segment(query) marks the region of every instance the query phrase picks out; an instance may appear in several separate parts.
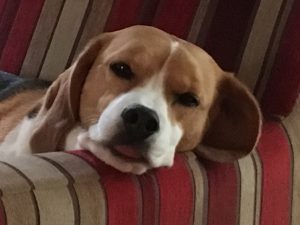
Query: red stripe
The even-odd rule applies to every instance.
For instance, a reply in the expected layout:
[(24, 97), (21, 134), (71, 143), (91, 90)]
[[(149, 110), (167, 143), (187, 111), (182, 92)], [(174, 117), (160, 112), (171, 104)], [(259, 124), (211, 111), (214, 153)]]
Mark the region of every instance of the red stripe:
[(263, 177), (262, 188), (261, 225), (280, 225), (289, 224), (290, 200), (291, 171), (290, 152), (288, 141), (283, 129), (277, 122), (266, 122), (264, 125), (260, 142), (257, 149), (262, 161), (262, 175)]
[(293, 6), (285, 28), (278, 52), (276, 57), (272, 71), (272, 76), (266, 88), (262, 103), (264, 111), (269, 114), (272, 114), (284, 116), (288, 116), (292, 110), (294, 106), (299, 95), (300, 89), (300, 18), (300, 1), (295, 1)]
[(242, 50), (242, 46), (249, 24), (251, 24), (254, 18), (251, 13), (256, 9), (256, 1), (251, 1), (231, 0), (230, 3), (227, 1), (219, 1), (219, 2), (214, 15), (203, 47), (219, 64), (223, 69), (231, 71), (236, 71), (238, 67), (239, 55)]
[(0, 22), (2, 17), (2, 16), (4, 12), (5, 4), (6, 6), (6, 0), (0, 0)]
[(187, 35), (198, 7), (200, 0), (184, 0), (186, 1), (178, 0), (161, 0), (161, 4), (160, 4), (153, 22), (153, 26), (157, 27), (170, 33), (182, 38), (185, 38)]
[(225, 164), (204, 161), (204, 165), (206, 169), (207, 173), (208, 181), (208, 208), (207, 225), (235, 225), (237, 222), (237, 210), (238, 205), (237, 204), (238, 200), (237, 196), (239, 195), (238, 190), (237, 177), (237, 173), (235, 168), (233, 164)]
[(138, 24), (138, 21), (140, 13), (139, 12), (143, 5), (143, 1), (137, 0), (116, 0), (114, 2), (104, 30), (107, 31), (112, 31), (121, 29), (130, 26), (137, 24)]
[(170, 169), (162, 168), (158, 169), (155, 173), (158, 181), (160, 192), (160, 225), (180, 225), (191, 224), (193, 219), (194, 205), (193, 180), (190, 173), (189, 169), (186, 164), (186, 159), (181, 155), (176, 155), (174, 165)]
[(140, 13), (140, 17), (139, 20), (140, 24), (149, 25), (151, 25), (155, 14), (160, 1), (158, 0), (144, 0), (144, 4), (142, 8)]
[(97, 171), (100, 176), (100, 180), (104, 188), (106, 194), (107, 200), (107, 208), (108, 212), (107, 217), (109, 225), (122, 225), (127, 224), (133, 225), (138, 224), (139, 220), (140, 210), (141, 210), (140, 205), (138, 201), (140, 198), (139, 188), (134, 181), (134, 176), (128, 174), (122, 173), (116, 170), (111, 167), (106, 165), (88, 151), (72, 151), (71, 153), (80, 157), (90, 164)]
[(17, 10), (19, 6), (19, 2), (21, 1), (7, 1), (5, 5), (3, 10), (4, 10), (2, 17), (0, 19), (1, 19), (0, 24), (0, 57), (6, 43), (10, 30), (16, 15)]
[(18, 11), (4, 49), (3, 50), (2, 55), (0, 61), (0, 69), (13, 73), (18, 74), (21, 67), (27, 51), (31, 38), (37, 22), (44, 2), (44, 0), (22, 0), (19, 7)]
[(141, 185), (142, 190), (143, 206), (143, 225), (154, 225), (158, 224), (159, 220), (159, 190), (156, 178), (153, 174), (148, 173), (142, 176), (141, 176), (139, 180)]
[(2, 200), (1, 201), (2, 197), (2, 194), (3, 196), (1, 189), (0, 192), (0, 225), (6, 225), (6, 216), (5, 211)]

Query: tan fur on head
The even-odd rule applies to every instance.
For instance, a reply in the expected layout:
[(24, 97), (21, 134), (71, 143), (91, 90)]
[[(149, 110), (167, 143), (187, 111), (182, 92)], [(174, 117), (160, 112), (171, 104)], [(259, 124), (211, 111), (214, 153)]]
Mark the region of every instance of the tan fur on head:
[[(119, 36), (116, 32), (114, 38), (103, 55), (99, 55), (94, 66), (88, 76), (82, 92), (80, 114), (82, 122), (86, 128), (96, 122), (101, 114), (112, 101), (119, 95), (143, 84), (161, 69), (164, 63), (163, 71), (166, 81), (165, 94), (168, 101), (172, 101), (174, 91), (180, 93), (192, 90), (199, 94), (201, 106), (196, 109), (188, 109), (177, 105), (169, 109), (169, 117), (173, 120), (179, 122), (184, 131), (184, 135), (177, 147), (177, 151), (186, 151), (198, 148), (201, 155), (212, 160), (221, 161), (230, 161), (245, 156), (254, 148), (260, 134), (261, 122), (261, 114), (256, 100), (243, 84), (236, 80), (232, 75), (222, 71), (211, 57), (207, 53), (191, 44), (159, 31), (153, 31), (149, 32), (148, 28), (138, 27), (132, 32), (120, 31)], [(116, 58), (129, 63), (139, 74), (138, 78), (130, 82), (124, 82), (113, 76), (107, 68), (108, 64)], [(169, 49), (165, 44), (171, 41), (179, 42), (179, 46), (169, 58)], [(133, 48), (130, 43), (138, 42), (143, 39), (143, 46), (151, 46), (145, 54), (141, 46)], [(155, 41), (156, 35), (161, 35), (160, 41)], [(203, 145), (197, 146), (203, 137)], [(152, 39), (148, 37), (153, 35)]]

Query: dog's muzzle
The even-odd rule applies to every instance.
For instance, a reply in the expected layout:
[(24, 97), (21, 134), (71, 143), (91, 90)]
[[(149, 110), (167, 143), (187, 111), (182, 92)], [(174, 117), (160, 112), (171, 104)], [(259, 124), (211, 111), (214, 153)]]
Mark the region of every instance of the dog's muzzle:
[(123, 156), (126, 156), (132, 158), (146, 158), (147, 153), (149, 149), (149, 143), (148, 139), (159, 131), (159, 118), (156, 112), (151, 109), (146, 107), (142, 105), (137, 104), (125, 108), (121, 113), (121, 131), (113, 139), (112, 147), (115, 151)]
[(159, 131), (159, 118), (156, 112), (144, 106), (140, 105), (135, 105), (124, 109), (121, 115), (124, 126), (124, 129), (128, 138), (130, 142), (135, 143), (137, 143), (143, 141), (155, 133)]
[[(173, 165), (175, 150), (178, 143), (182, 135), (180, 127), (176, 124), (172, 124), (168, 117), (168, 113), (167, 106), (163, 98), (158, 95), (150, 96), (153, 92), (145, 93), (138, 89), (120, 96), (110, 103), (107, 108), (103, 111), (96, 124), (92, 125), (89, 129), (90, 146), (85, 144), (84, 139), (80, 144), (89, 149), (108, 164), (122, 171), (131, 171), (136, 169), (128, 169), (138, 167), (140, 172), (151, 168), (155, 168), (163, 166), (169, 166)], [(145, 99), (140, 97), (145, 95)]]

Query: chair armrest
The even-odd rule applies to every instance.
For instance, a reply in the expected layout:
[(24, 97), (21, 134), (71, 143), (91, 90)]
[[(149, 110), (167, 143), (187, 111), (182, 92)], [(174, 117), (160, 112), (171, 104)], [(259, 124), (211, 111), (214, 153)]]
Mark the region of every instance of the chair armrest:
[(271, 121), (265, 122), (260, 142), (256, 149), (248, 156), (233, 163), (215, 163), (199, 158), (192, 152), (176, 155), (173, 167), (154, 169), (141, 176), (122, 173), (106, 165), (88, 151), (55, 152), (14, 157), (0, 152), (0, 224), (6, 225), (35, 224), (54, 225), (52, 224), (70, 225), (79, 224), (83, 225), (116, 224), (153, 224), (176, 225), (195, 224), (232, 225), (237, 223), (242, 224), (299, 224), (300, 219), (299, 215), (300, 203), (299, 193), (300, 181), (299, 169), (297, 165), (300, 158), (300, 141), (298, 133), (300, 128), (299, 111), (295, 111), (281, 123)]

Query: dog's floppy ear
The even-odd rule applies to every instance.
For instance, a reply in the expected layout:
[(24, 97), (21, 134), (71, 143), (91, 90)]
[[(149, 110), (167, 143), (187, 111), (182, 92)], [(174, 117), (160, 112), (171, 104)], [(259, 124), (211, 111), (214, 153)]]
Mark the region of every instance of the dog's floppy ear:
[(90, 42), (79, 56), (72, 66), (60, 75), (53, 83), (47, 91), (43, 99), (39, 105), (36, 117), (34, 118), (36, 126), (31, 137), (30, 136), (29, 144), (33, 152), (45, 152), (58, 150), (62, 147), (60, 142), (65, 138), (66, 134), (75, 124), (79, 118), (78, 111), (82, 86), (89, 71), (104, 44), (106, 44), (111, 38), (109, 34), (102, 34)]
[(198, 149), (199, 154), (204, 157), (214, 161), (225, 162), (229, 162), (240, 158), (250, 153), (257, 143), (260, 133), (262, 120), (260, 110), (258, 104), (253, 96), (243, 84), (242, 84), (230, 74), (224, 73), (218, 85), (217, 94), (213, 105), (209, 113), (209, 119), (206, 132)]

